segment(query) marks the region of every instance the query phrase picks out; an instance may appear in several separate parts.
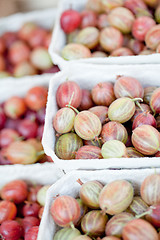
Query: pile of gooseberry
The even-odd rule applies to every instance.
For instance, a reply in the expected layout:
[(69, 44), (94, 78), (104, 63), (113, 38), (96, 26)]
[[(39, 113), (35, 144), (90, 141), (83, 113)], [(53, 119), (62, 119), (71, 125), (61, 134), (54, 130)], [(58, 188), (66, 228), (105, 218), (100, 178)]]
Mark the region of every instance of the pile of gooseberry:
[(146, 55), (156, 53), (160, 53), (160, 6), (159, 0), (88, 0), (84, 10), (80, 12), (72, 9), (65, 10), (61, 15), (60, 20), (60, 24), (62, 29), (66, 35), (66, 44), (61, 52), (61, 56), (66, 60), (75, 60), (75, 59), (96, 57), (105, 58), (109, 56), (115, 57), (118, 56)]
[(121, 240), (119, 239), (128, 240), (158, 240), (160, 235), (159, 229), (160, 227), (160, 174), (155, 173), (146, 177), (142, 182), (139, 190), (140, 196), (135, 195), (134, 188), (130, 182), (126, 180), (117, 180), (109, 182), (104, 186), (100, 181), (93, 180), (83, 183), (79, 178), (77, 182), (82, 185), (81, 186), (77, 199), (67, 195), (58, 196), (52, 203), (50, 209), (50, 213), (54, 221), (61, 229), (55, 233), (53, 240), (99, 240)]
[(32, 75), (46, 73), (54, 73), (59, 71), (58, 66), (54, 66), (49, 55), (48, 50), (49, 45), (51, 40), (51, 35), (52, 35), (51, 31), (44, 28), (35, 23), (31, 22), (26, 22), (28, 23), (23, 24), (19, 31), (15, 32), (5, 32), (0, 38), (0, 78), (9, 77), (7, 76), (22, 77), (28, 75)]
[(44, 153), (41, 141), (44, 126), (45, 114), (45, 108), (47, 100), (48, 90), (45, 86), (36, 86), (28, 90), (24, 98), (17, 96), (13, 96), (0, 105), (0, 165), (13, 164), (30, 164), (38, 162), (44, 163), (42, 162), (50, 161), (48, 157)]
[(36, 240), (38, 235), (39, 226), (42, 216), (45, 203), (46, 193), (50, 185), (43, 186), (38, 184), (34, 186), (32, 183), (22, 180), (14, 180), (7, 183), (1, 188), (0, 195), (0, 239), (4, 240), (17, 240), (21, 239), (28, 240)]
[(69, 80), (59, 85), (56, 94), (56, 98), (59, 109), (53, 118), (53, 127), (55, 130), (57, 138), (55, 146), (55, 152), (58, 157), (65, 160), (77, 159), (127, 158), (152, 157), (160, 157), (160, 115), (160, 88), (155, 86), (149, 86), (144, 88), (138, 80), (132, 77), (126, 76), (118, 76), (114, 84), (110, 82), (101, 82), (95, 85), (91, 90), (85, 89), (81, 89), (77, 83)]

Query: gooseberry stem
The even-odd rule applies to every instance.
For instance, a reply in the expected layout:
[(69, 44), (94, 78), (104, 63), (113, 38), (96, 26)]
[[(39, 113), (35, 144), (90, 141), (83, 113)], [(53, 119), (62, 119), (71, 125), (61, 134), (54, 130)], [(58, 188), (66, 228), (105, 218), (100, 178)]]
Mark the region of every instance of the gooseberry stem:
[(136, 101), (136, 105), (140, 108), (143, 113), (144, 111), (144, 109), (143, 109), (138, 101)]
[(101, 143), (99, 138), (97, 137), (95, 137), (95, 141), (97, 141), (99, 145), (100, 147), (101, 145)]
[(93, 141), (95, 140), (91, 140), (92, 144), (95, 146), (96, 146), (95, 142)]
[(75, 111), (78, 115), (79, 113), (79, 111), (77, 109), (70, 105), (66, 105), (66, 107), (68, 107)]
[(75, 229), (75, 227), (72, 221), (70, 224), (70, 225), (72, 229)]
[(141, 98), (133, 98), (135, 99), (130, 99), (135, 102), (135, 101), (139, 101), (143, 102), (143, 99)]

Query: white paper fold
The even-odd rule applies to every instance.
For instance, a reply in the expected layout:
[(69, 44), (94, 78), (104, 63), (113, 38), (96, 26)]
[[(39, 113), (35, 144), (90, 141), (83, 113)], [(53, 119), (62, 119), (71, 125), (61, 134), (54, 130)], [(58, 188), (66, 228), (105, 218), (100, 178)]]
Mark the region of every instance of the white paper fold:
[[(50, 8), (52, 9), (47, 9), (25, 13), (19, 13), (6, 17), (0, 19), (0, 36), (6, 32), (11, 31), (18, 31), (24, 23), (28, 22), (32, 22), (36, 23), (40, 26), (50, 30), (54, 28), (54, 26), (56, 15), (56, 8)], [(46, 75), (46, 79), (48, 75), (48, 76), (50, 79), (52, 75), (51, 74), (41, 74), (43, 75), (39, 75), (31, 76), (32, 80), (33, 80), (37, 81), (38, 79), (43, 82), (43, 76)], [(30, 79), (30, 76), (27, 76), (23, 78), (16, 78), (12, 77), (4, 78), (5, 80), (10, 79), (8, 80), (21, 81), (22, 79), (26, 79), (23, 81), (27, 81), (27, 79)], [(2, 80), (3, 79), (0, 79), (0, 83)], [(1, 95), (0, 98), (2, 97)]]
[(0, 35), (8, 31), (18, 31), (24, 23), (28, 22), (32, 22), (32, 21), (43, 27), (47, 28), (48, 29), (53, 29), (54, 21), (55, 23), (56, 13), (56, 9), (54, 8), (50, 8), (52, 9), (47, 9), (25, 13), (20, 13), (16, 14), (6, 17), (0, 19)]
[(29, 89), (35, 86), (44, 86), (48, 87), (50, 79), (55, 75), (53, 74), (45, 74), (41, 75), (27, 76), (20, 78), (15, 78), (11, 77), (5, 78), (0, 80), (0, 102), (2, 102), (13, 96), (16, 96), (25, 97), (25, 95)]
[(38, 163), (37, 164), (27, 165), (22, 165), (18, 164), (14, 165), (8, 165), (0, 166), (0, 189), (7, 183), (13, 180), (19, 179), (26, 180), (34, 184), (51, 185), (53, 184), (64, 175), (63, 171), (57, 168), (54, 163), (46, 163), (42, 164)]

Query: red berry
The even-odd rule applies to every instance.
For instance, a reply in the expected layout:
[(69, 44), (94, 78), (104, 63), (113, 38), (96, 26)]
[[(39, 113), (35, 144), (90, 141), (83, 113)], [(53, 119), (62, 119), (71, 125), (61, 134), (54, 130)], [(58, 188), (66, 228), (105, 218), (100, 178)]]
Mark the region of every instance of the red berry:
[(37, 226), (33, 226), (35, 227), (30, 228), (26, 234), (25, 233), (25, 238), (23, 239), (28, 240), (37, 240), (39, 227)]
[(0, 227), (0, 233), (1, 239), (10, 240), (19, 240), (19, 239), (22, 235), (22, 229), (21, 225), (17, 222), (13, 220), (10, 220), (3, 222), (1, 226)]
[(74, 10), (70, 9), (71, 10), (64, 11), (62, 14), (60, 19), (61, 27), (66, 34), (67, 32), (67, 34), (72, 32), (79, 27), (79, 26), (81, 22), (81, 18), (80, 13)]
[(27, 139), (30, 138), (35, 138), (37, 135), (38, 126), (36, 122), (34, 121), (32, 121), (28, 119), (25, 119), (21, 120), (17, 129), (20, 134), (25, 138)]
[(5, 200), (11, 201), (17, 204), (21, 203), (22, 202), (26, 199), (28, 192), (27, 188), (27, 184), (22, 180), (15, 180), (13, 181), (12, 181), (6, 184), (1, 190), (1, 198)]
[(26, 234), (29, 230), (30, 229), (35, 226), (39, 226), (40, 222), (41, 221), (37, 218), (32, 216), (27, 216), (29, 217), (25, 217), (22, 221), (22, 225), (25, 233)]

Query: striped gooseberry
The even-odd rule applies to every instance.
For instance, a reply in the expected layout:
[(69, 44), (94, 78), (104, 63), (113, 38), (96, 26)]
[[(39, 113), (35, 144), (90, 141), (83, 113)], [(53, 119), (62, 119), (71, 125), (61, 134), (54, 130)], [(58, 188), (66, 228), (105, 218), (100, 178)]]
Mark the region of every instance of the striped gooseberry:
[(83, 203), (87, 206), (92, 209), (98, 209), (99, 207), (99, 195), (102, 189), (103, 189), (103, 185), (100, 182), (96, 181), (88, 181), (85, 183), (84, 184), (80, 181), (78, 181), (82, 186), (81, 185), (80, 192), (80, 197)]
[(132, 126), (132, 129), (134, 129), (142, 125), (150, 125), (156, 128), (157, 125), (156, 120), (153, 115), (148, 112), (145, 112), (145, 111), (141, 113), (134, 119)]
[(85, 140), (93, 140), (97, 138), (100, 134), (102, 126), (102, 125), (99, 118), (96, 115), (89, 111), (81, 111), (83, 112), (78, 113), (76, 117), (75, 118), (74, 125), (75, 131), (79, 137), (80, 137)]
[(103, 125), (101, 133), (101, 139), (104, 144), (106, 141), (113, 140), (117, 140), (121, 141), (125, 144), (126, 143), (128, 138), (128, 134), (126, 129), (121, 123), (113, 121), (109, 122), (104, 125)]
[(120, 237), (121, 239), (122, 235), (122, 231), (124, 226), (130, 221), (134, 219), (134, 216), (132, 214), (125, 212), (121, 212), (123, 213), (117, 214), (110, 219), (107, 224), (105, 230), (106, 236), (113, 236)]
[(143, 98), (144, 94), (144, 90), (141, 84), (136, 78), (125, 76), (117, 76), (117, 79), (114, 86), (114, 91), (116, 98), (126, 97), (133, 98)]
[(150, 106), (153, 111), (153, 112), (158, 113), (160, 113), (160, 105), (159, 107), (160, 99), (160, 88), (158, 88), (154, 90), (151, 96), (150, 102)]
[(127, 154), (129, 158), (140, 158), (145, 156), (139, 152), (133, 147), (127, 147)]
[(108, 220), (108, 216), (102, 213), (101, 210), (93, 210), (89, 212), (83, 217), (83, 218), (81, 222), (81, 227), (82, 231), (88, 235), (88, 236), (95, 237), (102, 236), (105, 230), (105, 227)]
[(160, 174), (154, 174), (147, 176), (144, 180), (141, 185), (140, 191), (142, 199), (149, 205), (159, 204), (160, 202)]
[(72, 228), (74, 229), (70, 228), (67, 227), (62, 229), (58, 231), (57, 231), (53, 239), (54, 240), (74, 240), (76, 237), (81, 235), (80, 231), (78, 229), (74, 228)]
[(139, 100), (139, 98), (131, 99), (127, 97), (121, 97), (123, 98), (119, 98), (112, 103), (111, 104), (109, 107), (108, 112), (108, 116), (111, 121), (117, 121), (121, 123), (124, 123), (131, 119), (135, 112), (135, 101)]
[(101, 159), (102, 157), (101, 153), (101, 149), (100, 148), (96, 146), (86, 145), (87, 146), (83, 146), (80, 148), (79, 149), (76, 153), (75, 159)]
[(56, 131), (57, 132), (61, 134), (66, 133), (71, 131), (74, 125), (74, 121), (76, 114), (72, 109), (65, 107), (63, 108), (61, 108), (56, 114), (53, 120), (53, 126)]
[(93, 87), (91, 92), (92, 98), (96, 105), (98, 105), (109, 106), (115, 99), (114, 91), (113, 88), (113, 84), (110, 82), (102, 82), (100, 83), (99, 83)]
[(117, 7), (110, 12), (108, 16), (108, 20), (111, 26), (115, 27), (116, 28), (122, 32), (124, 34), (130, 33), (132, 29), (133, 21), (134, 23), (135, 18), (133, 14), (129, 9), (122, 7)]
[(89, 58), (93, 55), (91, 55), (91, 51), (85, 46), (81, 44), (75, 43), (70, 43), (66, 45), (62, 50), (61, 54), (64, 59), (69, 61), (70, 60), (74, 60), (84, 58)]
[(151, 224), (144, 220), (140, 219), (135, 219), (127, 223), (123, 229), (122, 234), (123, 239), (126, 240), (144, 240), (159, 240), (158, 235), (155, 229)]
[(135, 148), (141, 153), (145, 155), (152, 155), (156, 153), (160, 148), (160, 134), (157, 129), (156, 130), (153, 126), (147, 125), (141, 125), (133, 130), (132, 137), (132, 143)]
[(155, 89), (156, 91), (157, 87), (153, 86), (147, 86), (149, 87), (145, 87), (144, 90), (144, 99), (143, 97), (144, 103), (149, 104), (150, 102), (151, 97)]
[(79, 148), (83, 146), (83, 142), (81, 138), (77, 135), (74, 133), (67, 133), (62, 135), (58, 138), (58, 139), (56, 143), (55, 150), (57, 156), (61, 159), (67, 160), (76, 158), (75, 157), (76, 151), (78, 151)]
[(96, 106), (91, 108), (88, 110), (98, 116), (102, 124), (104, 124), (107, 120), (108, 122), (108, 107), (104, 106)]
[(73, 197), (69, 196), (60, 196), (56, 198), (52, 204), (50, 210), (51, 215), (53, 219), (58, 226), (65, 227), (73, 226), (78, 220), (80, 216), (80, 207), (77, 201)]
[(62, 108), (64, 107), (71, 102), (71, 105), (76, 108), (80, 105), (82, 98), (82, 92), (79, 86), (76, 82), (71, 81), (67, 81), (63, 83), (59, 85), (59, 86), (56, 93), (56, 100), (59, 107)]
[(101, 153), (104, 159), (105, 158), (117, 158), (128, 157), (127, 153), (127, 149), (123, 142), (122, 142), (118, 140), (110, 140), (106, 142), (105, 142), (102, 147), (101, 152)]
[(100, 193), (99, 197), (99, 201), (100, 207), (104, 213), (106, 213), (112, 215), (118, 214), (126, 210), (133, 200), (134, 190), (132, 186), (128, 181), (124, 180), (116, 180), (112, 182), (104, 186), (104, 187)]

